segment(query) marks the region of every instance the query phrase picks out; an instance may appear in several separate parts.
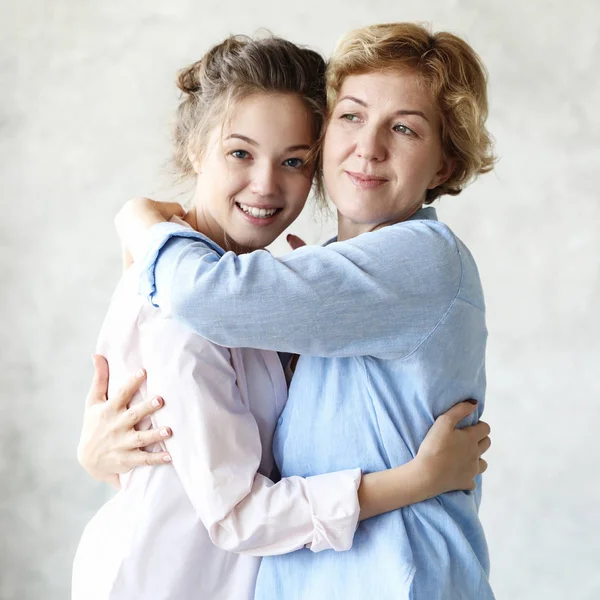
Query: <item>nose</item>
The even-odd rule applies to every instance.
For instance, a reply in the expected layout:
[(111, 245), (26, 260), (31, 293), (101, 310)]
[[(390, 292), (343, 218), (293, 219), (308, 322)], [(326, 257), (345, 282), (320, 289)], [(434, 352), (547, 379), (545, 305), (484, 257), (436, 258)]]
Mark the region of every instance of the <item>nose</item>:
[(385, 159), (386, 151), (385, 145), (383, 141), (381, 132), (377, 128), (369, 127), (363, 127), (360, 132), (356, 147), (356, 155), (368, 161), (381, 161)]
[(270, 163), (265, 163), (263, 164), (257, 164), (254, 168), (250, 189), (254, 193), (260, 196), (272, 196), (277, 193), (278, 185), (276, 171)]

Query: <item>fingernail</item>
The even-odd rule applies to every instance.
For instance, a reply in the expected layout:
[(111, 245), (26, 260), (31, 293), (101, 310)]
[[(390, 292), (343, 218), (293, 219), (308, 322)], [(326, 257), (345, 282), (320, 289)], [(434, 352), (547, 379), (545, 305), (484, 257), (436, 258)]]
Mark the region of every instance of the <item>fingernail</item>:
[(479, 404), (478, 403), (478, 401), (473, 399), (468, 399), (467, 401), (472, 404), (475, 405)]
[(159, 433), (160, 436), (165, 438), (169, 436), (169, 431), (166, 429), (161, 429)]
[(143, 368), (140, 368), (135, 374), (137, 378), (142, 378), (144, 376), (145, 372)]
[(168, 463), (172, 461), (172, 457), (169, 455), (164, 455), (162, 459), (163, 461)]
[(161, 399), (158, 397), (157, 397), (152, 400), (152, 406), (157, 407), (159, 407), (161, 404)]

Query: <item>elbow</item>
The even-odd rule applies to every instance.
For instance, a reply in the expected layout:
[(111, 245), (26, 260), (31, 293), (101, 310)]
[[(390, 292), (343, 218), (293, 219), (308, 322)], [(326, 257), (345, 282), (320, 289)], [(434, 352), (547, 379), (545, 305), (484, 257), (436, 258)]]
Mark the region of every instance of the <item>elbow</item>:
[(253, 542), (252, 537), (245, 535), (237, 529), (230, 519), (226, 518), (207, 527), (208, 533), (212, 543), (217, 547), (227, 552), (252, 554), (252, 550), (257, 546)]

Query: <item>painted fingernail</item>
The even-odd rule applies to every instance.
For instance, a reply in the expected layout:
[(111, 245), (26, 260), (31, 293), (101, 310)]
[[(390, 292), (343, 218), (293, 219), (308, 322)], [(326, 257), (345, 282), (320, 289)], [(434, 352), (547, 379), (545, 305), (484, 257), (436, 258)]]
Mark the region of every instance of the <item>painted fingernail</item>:
[(163, 462), (168, 462), (166, 463), (172, 462), (172, 457), (170, 455), (166, 455), (162, 457)]
[(143, 368), (140, 368), (135, 374), (137, 378), (142, 378), (144, 376), (145, 372)]
[(161, 398), (159, 397), (157, 397), (153, 399), (151, 404), (155, 407), (159, 407), (161, 404)]
[(165, 438), (169, 436), (169, 432), (168, 429), (161, 429), (159, 433), (160, 436)]
[(470, 403), (474, 405), (477, 405), (478, 403), (478, 401), (473, 399), (468, 399), (470, 400), (466, 400)]

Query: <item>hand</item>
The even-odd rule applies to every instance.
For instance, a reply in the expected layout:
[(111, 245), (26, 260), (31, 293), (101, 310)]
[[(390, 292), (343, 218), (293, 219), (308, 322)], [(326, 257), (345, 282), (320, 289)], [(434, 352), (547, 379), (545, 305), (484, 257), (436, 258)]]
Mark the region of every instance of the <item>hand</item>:
[(131, 378), (115, 397), (107, 400), (109, 375), (108, 363), (104, 357), (95, 354), (93, 358), (95, 370), (94, 378), (87, 398), (82, 431), (77, 453), (79, 462), (88, 473), (97, 479), (109, 483), (118, 489), (120, 486), (118, 474), (127, 472), (136, 466), (164, 464), (172, 459), (167, 452), (144, 452), (141, 448), (166, 439), (173, 434), (168, 427), (158, 430), (139, 431), (134, 428), (143, 418), (152, 414), (162, 407), (164, 401), (160, 398), (153, 398), (127, 409), (131, 400), (147, 376), (142, 368)]
[(480, 457), (491, 447), (490, 426), (482, 420), (475, 425), (457, 429), (457, 424), (477, 408), (470, 400), (455, 405), (437, 418), (421, 444), (415, 460), (430, 486), (431, 497), (450, 491), (461, 490), (474, 490), (476, 486), (474, 480), (475, 476), (487, 470), (487, 462)]
[(184, 217), (186, 213), (182, 206), (177, 203), (159, 202), (143, 197), (138, 197), (128, 201), (115, 217), (115, 225), (123, 246), (124, 256), (128, 253), (135, 260), (142, 258), (145, 251), (145, 240), (146, 232), (155, 224), (169, 220), (174, 216)]
[(287, 241), (292, 250), (294, 250), (301, 247), (306, 245), (306, 244), (301, 238), (297, 236), (292, 234), (288, 234), (286, 237), (286, 241)]

